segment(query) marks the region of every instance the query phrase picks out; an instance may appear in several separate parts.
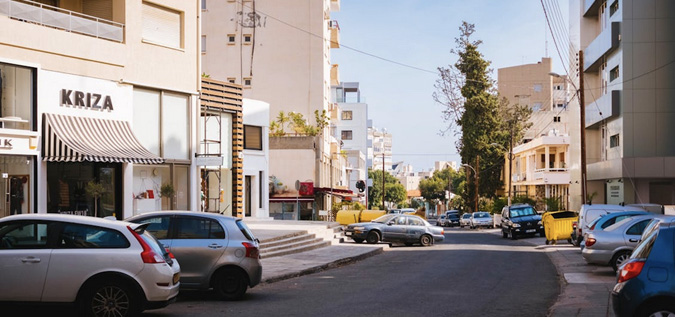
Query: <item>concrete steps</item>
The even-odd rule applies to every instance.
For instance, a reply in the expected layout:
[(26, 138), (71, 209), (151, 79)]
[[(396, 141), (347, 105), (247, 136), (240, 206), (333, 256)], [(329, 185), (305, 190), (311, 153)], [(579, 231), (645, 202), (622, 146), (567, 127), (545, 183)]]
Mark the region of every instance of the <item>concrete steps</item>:
[(256, 229), (267, 231), (260, 241), (260, 251), (261, 259), (303, 252), (341, 243), (345, 240), (342, 227), (337, 223), (324, 223), (298, 226), (297, 223), (283, 222), (275, 221), (275, 224), (263, 223), (258, 222), (249, 224), (255, 233)]

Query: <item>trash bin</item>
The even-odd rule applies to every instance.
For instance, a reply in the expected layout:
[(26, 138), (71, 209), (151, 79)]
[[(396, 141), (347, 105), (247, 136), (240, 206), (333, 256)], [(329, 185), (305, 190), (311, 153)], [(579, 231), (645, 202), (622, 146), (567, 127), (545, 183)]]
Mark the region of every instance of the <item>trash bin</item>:
[(360, 219), (359, 222), (369, 222), (385, 214), (385, 210), (363, 210), (360, 215)]
[(546, 239), (546, 244), (556, 244), (557, 240), (567, 240), (571, 245), (572, 241), (571, 236), (573, 229), (572, 227), (574, 222), (578, 221), (578, 214), (573, 211), (560, 211), (558, 212), (547, 212), (542, 217)]
[(360, 222), (360, 217), (361, 211), (359, 210), (339, 210), (336, 216), (336, 220), (339, 224), (343, 225), (347, 225)]

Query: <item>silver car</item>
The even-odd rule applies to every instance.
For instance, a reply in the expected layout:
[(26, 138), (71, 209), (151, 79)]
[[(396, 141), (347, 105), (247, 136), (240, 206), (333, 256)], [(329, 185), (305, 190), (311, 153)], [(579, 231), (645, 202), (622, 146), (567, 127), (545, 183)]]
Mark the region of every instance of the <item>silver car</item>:
[(444, 241), (444, 232), (443, 228), (437, 226), (433, 226), (425, 220), (418, 216), (401, 214), (386, 214), (370, 222), (350, 224), (345, 230), (345, 235), (351, 238), (357, 243), (363, 242), (364, 240), (371, 244), (379, 243), (379, 241), (403, 243), (409, 246), (418, 243), (424, 246), (431, 246), (436, 241)]
[(82, 316), (128, 316), (135, 315), (146, 309), (161, 308), (175, 300), (179, 290), (180, 267), (159, 244), (155, 238), (145, 230), (146, 225), (84, 216), (53, 214), (24, 214), (0, 218), (0, 266), (2, 273), (0, 292), (0, 301), (67, 303), (76, 303)]
[(470, 226), (471, 224), (471, 218), (472, 214), (470, 213), (464, 213), (460, 219), (460, 227), (462, 228), (465, 226)]
[(636, 216), (624, 219), (606, 228), (602, 231), (595, 231), (587, 236), (585, 242), (585, 247), (582, 252), (584, 259), (589, 263), (605, 265), (611, 265), (615, 272), (621, 264), (630, 257), (633, 250), (638, 243), (641, 236), (644, 230), (649, 223), (656, 215), (651, 214)]
[(470, 221), (470, 228), (472, 229), (482, 227), (490, 228), (493, 227), (493, 220), (491, 216), (488, 212), (482, 212), (478, 211), (480, 212), (475, 212), (471, 214)]
[(213, 289), (220, 299), (227, 300), (237, 300), (243, 297), (248, 287), (253, 287), (260, 283), (262, 274), (262, 267), (259, 254), (259, 243), (242, 219), (211, 213), (183, 211), (162, 211), (146, 213), (126, 220), (138, 223), (149, 223), (147, 230), (154, 234), (170, 251), (180, 262), (182, 267), (181, 282), (181, 287), (187, 289)]

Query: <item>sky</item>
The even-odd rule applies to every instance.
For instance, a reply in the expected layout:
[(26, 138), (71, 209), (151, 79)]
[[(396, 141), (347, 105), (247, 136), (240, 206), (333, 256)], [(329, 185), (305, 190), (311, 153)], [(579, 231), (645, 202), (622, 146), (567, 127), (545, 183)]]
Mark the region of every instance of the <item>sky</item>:
[[(368, 104), (369, 118), (373, 120), (373, 126), (380, 129), (385, 128), (392, 136), (394, 162), (402, 161), (413, 166), (415, 171), (426, 171), (433, 167), (435, 161), (461, 161), (455, 145), (458, 136), (452, 130), (444, 136), (439, 133), (449, 125), (443, 119), (442, 106), (434, 102), (432, 95), (435, 91), (434, 84), (438, 78), (435, 69), (456, 63), (458, 57), (449, 51), (456, 47), (455, 40), (459, 35), (459, 28), (464, 21), (474, 24), (476, 30), (471, 39), (484, 41), (478, 49), (490, 63), (495, 81), (498, 68), (534, 63), (546, 56), (552, 57), (554, 72), (565, 73), (550, 36), (541, 0), (341, 0), (340, 11), (331, 13), (331, 20), (337, 20), (340, 27), (340, 49), (331, 49), (331, 63), (339, 65), (340, 82), (359, 82), (362, 101)], [(567, 19), (568, 15), (567, 0), (546, 0), (545, 2), (558, 5), (562, 16)], [(423, 69), (421, 70), (405, 67), (373, 57), (368, 54)]]

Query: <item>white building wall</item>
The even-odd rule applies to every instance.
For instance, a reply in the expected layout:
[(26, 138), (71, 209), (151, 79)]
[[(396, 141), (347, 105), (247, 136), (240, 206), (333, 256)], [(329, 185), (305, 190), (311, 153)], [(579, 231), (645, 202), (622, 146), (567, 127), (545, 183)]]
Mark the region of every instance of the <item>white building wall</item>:
[[(252, 178), (251, 209), (251, 217), (258, 219), (265, 219), (269, 218), (269, 135), (269, 125), (270, 119), (269, 104), (265, 102), (245, 98), (243, 101), (243, 124), (262, 127), (262, 131), (263, 151), (243, 149), (243, 171), (244, 177), (248, 176)], [(244, 191), (244, 198), (248, 194)], [(246, 199), (243, 203), (246, 204)], [(246, 210), (246, 205), (243, 209)]]

